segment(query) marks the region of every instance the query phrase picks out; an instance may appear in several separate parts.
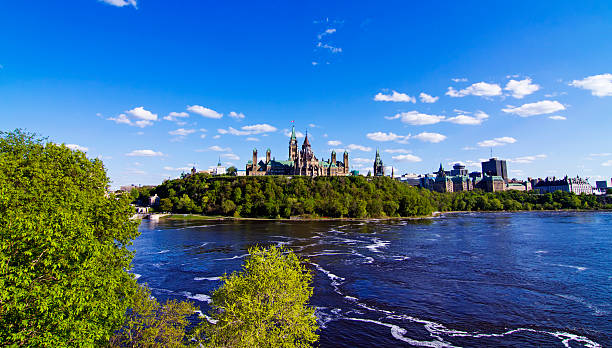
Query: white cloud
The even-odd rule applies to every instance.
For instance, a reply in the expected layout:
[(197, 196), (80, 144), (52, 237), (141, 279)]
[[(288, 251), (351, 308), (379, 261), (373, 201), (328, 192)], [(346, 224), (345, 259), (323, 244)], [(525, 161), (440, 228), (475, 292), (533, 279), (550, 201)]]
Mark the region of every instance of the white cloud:
[(222, 154), (221, 157), (227, 158), (231, 160), (240, 160), (240, 157), (238, 155), (231, 153), (225, 153), (227, 154)]
[(385, 149), (384, 152), (389, 153), (399, 153), (406, 154), (411, 152), (411, 151), (404, 149)]
[(328, 28), (322, 33), (318, 35), (318, 39), (321, 40), (324, 36), (333, 34), (334, 33), (337, 31), (335, 28)]
[(133, 116), (134, 118), (142, 120), (152, 121), (156, 121), (158, 116), (149, 111), (144, 109), (144, 107), (137, 107), (135, 108), (127, 111), (125, 112)]
[(168, 115), (163, 117), (164, 120), (173, 121), (178, 121), (179, 118), (185, 118), (189, 117), (189, 114), (186, 112), (170, 112)]
[(268, 124), (256, 124), (254, 125), (250, 125), (241, 127), (242, 130), (250, 132), (252, 134), (258, 134), (263, 133), (274, 132), (278, 129)]
[(602, 166), (606, 166), (607, 167), (612, 166), (612, 160), (608, 160), (608, 161), (602, 163)]
[(181, 128), (171, 131), (167, 132), (171, 135), (179, 136), (183, 137), (196, 132), (196, 130), (194, 129), (188, 129)]
[(353, 158), (352, 160), (351, 158), (351, 162), (358, 164), (371, 163), (375, 162), (371, 159), (365, 158)]
[(509, 162), (526, 164), (531, 163), (536, 160), (538, 159), (542, 159), (548, 157), (544, 154), (538, 154), (540, 155), (526, 156), (519, 157), (512, 159), (508, 159), (507, 161)]
[(332, 46), (326, 43), (324, 45), (322, 42), (318, 42), (317, 45), (317, 47), (327, 49), (332, 53), (341, 53), (343, 48)]
[(230, 117), (237, 119), (244, 119), (245, 117), (246, 116), (242, 113), (239, 113), (232, 111), (227, 115)]
[(128, 6), (132, 6), (135, 8), (137, 8), (137, 1), (135, 0), (98, 0), (100, 1), (113, 6), (120, 7)]
[(217, 112), (211, 109), (198, 105), (194, 105), (192, 106), (188, 106), (187, 109), (189, 111), (200, 115), (207, 118), (218, 119), (222, 118), (223, 114)]
[(66, 147), (72, 150), (76, 150), (84, 152), (87, 152), (89, 148), (75, 144), (65, 144)]
[(525, 96), (533, 93), (540, 89), (540, 86), (536, 84), (533, 84), (531, 78), (526, 78), (518, 81), (513, 79), (508, 82), (505, 87), (504, 90), (510, 91), (512, 96), (517, 99), (521, 99)]
[(135, 150), (131, 152), (126, 154), (126, 156), (134, 156), (151, 157), (156, 157), (165, 155), (161, 152), (157, 152), (153, 150), (145, 149), (143, 150)]
[(608, 96), (612, 96), (612, 74), (606, 73), (587, 77), (581, 80), (573, 80), (569, 85), (574, 87), (586, 89), (591, 91), (592, 95), (600, 97)]
[(402, 155), (392, 156), (393, 159), (398, 161), (415, 162), (420, 162), (423, 160), (419, 157), (411, 154), (404, 154)]
[(481, 147), (490, 147), (503, 146), (503, 145), (515, 143), (517, 140), (511, 137), (498, 137), (500, 138), (495, 138), (491, 140), (485, 140), (477, 143)]
[(612, 153), (593, 153), (588, 155), (590, 156), (588, 157), (604, 157), (611, 156), (612, 154)]
[(386, 116), (385, 118), (389, 120), (398, 119), (402, 120), (400, 121), (411, 125), (429, 125), (438, 123), (445, 119), (445, 116), (431, 115), (420, 113), (416, 111), (411, 111), (409, 112), (405, 112), (399, 113), (393, 116)]
[(255, 137), (248, 137), (247, 136), (246, 141), (255, 141), (255, 142), (259, 141), (259, 139)]
[(466, 146), (462, 148), (462, 150), (466, 150), (467, 151), (472, 150), (476, 150), (476, 148), (470, 146)]
[(451, 80), (454, 82), (466, 82), (469, 80), (466, 78), (452, 78)]
[(424, 142), (438, 143), (448, 138), (444, 135), (438, 133), (422, 132), (412, 137), (412, 138), (420, 140)]
[(107, 119), (115, 122), (119, 124), (126, 124), (128, 125), (142, 128), (153, 125), (153, 121), (157, 121), (157, 115), (147, 110), (142, 107), (136, 107), (136, 108), (126, 111), (118, 116), (109, 118)]
[(421, 102), (426, 103), (435, 103), (439, 98), (440, 97), (435, 97), (430, 95), (423, 92), (422, 91), (419, 95)]
[(117, 117), (111, 117), (107, 119), (113, 121), (116, 123), (121, 124), (125, 124), (142, 128), (153, 125), (153, 122), (148, 120), (138, 120), (134, 121), (124, 114), (121, 114)]
[(554, 120), (566, 120), (567, 118), (563, 116), (557, 115), (552, 115), (554, 116), (550, 116), (547, 118)]
[(474, 116), (470, 116), (464, 114), (449, 118), (446, 121), (457, 124), (464, 125), (480, 125), (485, 120), (489, 117), (487, 114), (481, 111), (477, 111)]
[(227, 147), (228, 148), (223, 148), (217, 145), (213, 145), (208, 148), (210, 150), (220, 152), (231, 152), (232, 150), (231, 148)]
[(213, 139), (218, 139), (222, 136), (218, 134), (214, 136), (213, 135)]
[(125, 124), (132, 125), (132, 123), (130, 119), (124, 114), (121, 114), (117, 117), (115, 118), (111, 117), (107, 119), (113, 121), (116, 123), (121, 124)]
[(218, 134), (229, 134), (239, 136), (252, 135), (266, 133), (273, 132), (277, 130), (276, 128), (268, 124), (257, 124), (253, 125), (244, 126), (239, 130), (232, 127), (228, 127), (228, 129), (218, 129)]
[(372, 133), (369, 133), (365, 136), (369, 139), (376, 141), (386, 142), (387, 141), (395, 141), (400, 143), (404, 143), (407, 142), (410, 137), (410, 134), (403, 136), (395, 134), (391, 132), (387, 133), (381, 132), (376, 132)]
[(471, 85), (464, 89), (456, 90), (452, 87), (448, 87), (446, 94), (451, 97), (464, 97), (468, 95), (480, 96), (484, 97), (497, 96), (502, 94), (502, 88), (497, 84), (491, 84), (484, 82), (479, 82)]
[(379, 92), (379, 93), (375, 95), (374, 100), (377, 101), (403, 102), (407, 102), (416, 103), (416, 99), (413, 97), (403, 93), (395, 92), (397, 91), (392, 91), (392, 94), (384, 94)]
[(342, 142), (337, 140), (331, 140), (327, 142), (328, 145), (333, 146), (338, 146), (343, 143)]
[(357, 150), (365, 152), (369, 152), (373, 150), (371, 149), (373, 148), (360, 145), (354, 144), (350, 144), (346, 147), (350, 150)]
[(522, 117), (526, 117), (557, 112), (558, 111), (565, 110), (565, 108), (562, 104), (557, 101), (544, 100), (539, 102), (523, 104), (522, 106), (518, 107), (507, 106), (507, 108), (501, 110), (507, 113), (517, 114)]

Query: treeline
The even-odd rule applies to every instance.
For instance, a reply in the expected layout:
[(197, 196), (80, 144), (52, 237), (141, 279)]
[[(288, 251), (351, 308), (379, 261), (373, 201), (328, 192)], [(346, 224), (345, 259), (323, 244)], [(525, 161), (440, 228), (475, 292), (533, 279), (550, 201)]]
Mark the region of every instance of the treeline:
[(591, 195), (577, 195), (560, 191), (550, 194), (538, 194), (534, 192), (507, 191), (496, 193), (487, 193), (480, 190), (454, 193), (439, 193), (411, 186), (386, 177), (297, 177), (276, 176), (254, 177), (235, 177), (229, 176), (215, 177), (205, 174), (197, 174), (178, 179), (168, 180), (156, 187), (135, 189), (131, 194), (135, 200), (145, 201), (156, 193), (161, 199), (156, 209), (165, 212), (244, 217), (288, 218), (298, 216), (306, 217), (355, 218), (409, 217), (430, 215), (433, 211), (474, 211), (584, 209), (610, 209), (612, 206)]

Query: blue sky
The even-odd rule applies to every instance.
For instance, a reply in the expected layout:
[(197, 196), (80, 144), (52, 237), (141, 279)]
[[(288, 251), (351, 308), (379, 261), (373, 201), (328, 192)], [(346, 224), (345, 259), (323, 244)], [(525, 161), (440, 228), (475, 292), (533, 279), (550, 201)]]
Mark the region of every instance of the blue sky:
[(610, 137), (612, 108), (612, 5), (609, 1), (467, 2), (407, 2), (311, 1), (300, 4), (285, 1), (241, 2), (134, 0), (70, 0), (0, 2), (0, 130), (22, 128), (48, 136), (53, 141), (87, 149), (88, 156), (103, 158), (114, 187), (126, 184), (155, 184), (168, 177), (175, 177), (194, 164), (200, 170), (215, 165), (218, 159), (243, 169), (255, 146), (262, 156), (269, 146), (277, 159), (286, 159), (288, 139), (285, 133), (294, 120), (297, 131), (308, 133), (318, 158), (328, 159), (331, 149), (349, 149), (352, 167), (366, 174), (379, 147), (385, 165), (394, 166), (397, 172), (427, 173), (460, 160), (475, 171), (490, 154), (508, 160), (509, 175), (517, 178), (574, 175), (595, 179), (612, 178), (612, 141)]

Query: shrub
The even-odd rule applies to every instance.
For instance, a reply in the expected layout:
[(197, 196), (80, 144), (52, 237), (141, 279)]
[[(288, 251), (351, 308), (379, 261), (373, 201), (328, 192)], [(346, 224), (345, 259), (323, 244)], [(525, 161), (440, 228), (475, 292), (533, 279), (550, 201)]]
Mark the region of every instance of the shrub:
[(240, 272), (235, 272), (222, 278), (223, 285), (212, 293), (212, 309), (210, 313), (211, 320), (202, 324), (197, 335), (202, 339), (202, 333), (206, 336), (205, 340), (207, 345), (214, 347), (309, 347), (318, 340), (316, 320), (313, 307), (306, 305), (314, 290), (310, 285), (312, 277), (299, 258), (292, 252), (286, 249), (272, 246), (268, 248), (253, 247), (249, 251), (250, 255)]

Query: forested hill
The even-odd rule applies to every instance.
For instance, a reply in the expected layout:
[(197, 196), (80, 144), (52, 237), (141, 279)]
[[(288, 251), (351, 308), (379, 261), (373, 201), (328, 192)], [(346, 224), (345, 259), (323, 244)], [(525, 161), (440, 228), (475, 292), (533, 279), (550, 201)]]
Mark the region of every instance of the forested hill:
[(207, 174), (195, 174), (179, 179), (169, 180), (154, 188), (140, 188), (132, 192), (134, 199), (143, 201), (156, 193), (161, 199), (158, 210), (167, 212), (244, 217), (288, 218), (297, 216), (308, 217), (327, 217), (370, 218), (427, 216), (436, 211), (455, 211), (592, 209), (611, 208), (610, 204), (605, 205), (594, 196), (581, 196), (560, 192), (542, 195), (515, 191), (488, 193), (477, 191), (442, 194), (414, 187), (386, 177), (320, 177), (314, 178), (297, 176), (293, 177), (280, 176), (246, 177), (223, 176), (213, 177)]

